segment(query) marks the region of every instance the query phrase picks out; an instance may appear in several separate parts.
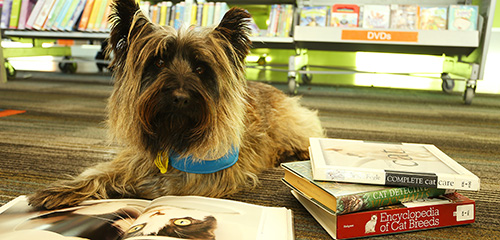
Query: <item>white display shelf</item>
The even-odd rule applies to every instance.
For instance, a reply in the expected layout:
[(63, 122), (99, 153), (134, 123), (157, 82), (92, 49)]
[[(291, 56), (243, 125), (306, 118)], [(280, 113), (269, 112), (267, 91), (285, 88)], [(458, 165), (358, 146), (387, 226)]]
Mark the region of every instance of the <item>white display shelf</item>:
[[(315, 27), (295, 26), (294, 33), (294, 42), (343, 43), (378, 44), (395, 45), (409, 45), (459, 47), (479, 47), (479, 31), (462, 31), (440, 30), (407, 30), (385, 29), (342, 28), (328, 27)], [(365, 35), (365, 39), (344, 39), (347, 32), (359, 32), (360, 35)], [(410, 40), (404, 41), (398, 41), (388, 36), (392, 34), (398, 34), (403, 36), (410, 36), (417, 37)]]

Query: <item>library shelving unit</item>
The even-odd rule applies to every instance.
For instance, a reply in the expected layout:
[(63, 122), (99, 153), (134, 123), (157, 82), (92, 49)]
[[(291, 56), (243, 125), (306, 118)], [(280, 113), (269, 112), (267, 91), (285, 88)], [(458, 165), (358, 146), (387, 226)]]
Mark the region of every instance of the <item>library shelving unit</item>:
[[(300, 82), (309, 83), (313, 74), (349, 74), (364, 73), (356, 70), (328, 71), (310, 71), (307, 50), (340, 51), (360, 52), (358, 51), (377, 52), (423, 54), (446, 56), (441, 75), (443, 92), (452, 92), (456, 80), (466, 80), (466, 88), (464, 92), (464, 100), (466, 104), (470, 104), (475, 94), (477, 81), (483, 78), (486, 55), (488, 49), (496, 0), (473, 1), (469, 0), (421, 0), (417, 2), (409, 0), (278, 0), (267, 1), (263, 0), (233, 0), (226, 2), (231, 6), (244, 5), (293, 4), (295, 9), (294, 14), (294, 26), (291, 37), (252, 37), (253, 48), (264, 48), (295, 49), (295, 54), (289, 57), (288, 66), (284, 69), (265, 68), (269, 70), (286, 71), (288, 75), (288, 87), (291, 94), (296, 93)], [(446, 6), (456, 4), (468, 5), (473, 3), (479, 6), (478, 31), (427, 30), (413, 30), (347, 28), (298, 26), (300, 9), (305, 6), (331, 6), (338, 3), (363, 5), (370, 4), (417, 4), (421, 6)], [(109, 33), (103, 32), (67, 32), (45, 31), (21, 31), (4, 29), (1, 37), (15, 37), (37, 39), (73, 39), (102, 41), (108, 37)], [(384, 35), (397, 34), (405, 36), (411, 36), (411, 40), (394, 38), (390, 40), (346, 37), (347, 36), (358, 36), (369, 32), (380, 36)], [(72, 53), (67, 51), (60, 51), (59, 56), (68, 56)], [(37, 53), (46, 51), (34, 44), (34, 48), (38, 47), (40, 51), (33, 51)], [(64, 64), (70, 64), (66, 57)], [(7, 51), (18, 51), (13, 48)], [(5, 60), (1, 57), (1, 61)]]
[[(307, 74), (330, 74), (363, 73), (354, 70), (350, 71), (307, 71), (308, 65), (307, 50), (363, 51), (372, 52), (427, 54), (445, 56), (443, 70), (441, 74), (443, 91), (451, 92), (454, 86), (454, 80), (466, 80), (466, 88), (463, 95), (465, 104), (470, 104), (475, 94), (477, 81), (483, 78), (485, 61), (488, 48), (496, 0), (484, 0), (479, 3), (478, 31), (428, 30), (369, 29), (357, 28), (320, 27), (299, 26), (295, 24), (293, 39), (297, 49), (297, 55), (290, 57), (288, 86), (291, 93), (296, 92), (300, 77), (307, 78), (301, 82), (311, 81)], [(297, 0), (297, 13), (303, 6), (330, 6), (337, 3), (362, 5), (367, 4), (417, 4), (421, 6), (445, 6), (457, 4), (467, 5), (472, 3), (468, 0), (422, 0), (417, 2), (409, 0), (349, 0), (345, 1), (317, 0)], [(392, 38), (384, 37), (390, 35), (394, 36)]]

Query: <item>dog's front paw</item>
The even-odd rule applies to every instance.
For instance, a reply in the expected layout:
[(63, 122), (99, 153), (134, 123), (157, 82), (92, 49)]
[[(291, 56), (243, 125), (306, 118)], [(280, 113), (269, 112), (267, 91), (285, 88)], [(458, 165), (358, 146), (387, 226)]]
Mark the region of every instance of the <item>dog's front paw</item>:
[(75, 206), (88, 198), (70, 189), (60, 188), (55, 188), (55, 187), (42, 190), (41, 190), (33, 194), (28, 196), (28, 200), (30, 205), (37, 208), (53, 209), (57, 209), (66, 207)]

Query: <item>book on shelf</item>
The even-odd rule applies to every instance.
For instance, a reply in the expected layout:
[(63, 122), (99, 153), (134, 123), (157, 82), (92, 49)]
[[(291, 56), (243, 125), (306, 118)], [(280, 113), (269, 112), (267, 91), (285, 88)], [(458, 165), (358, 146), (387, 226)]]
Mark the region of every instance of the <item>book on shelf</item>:
[(414, 4), (410, 5), (398, 4), (391, 4), (390, 28), (394, 29), (417, 30), (419, 21), (419, 6)]
[(104, 14), (111, 0), (101, 0), (100, 3), (99, 8), (97, 9), (95, 17), (93, 16), (94, 12), (91, 14), (91, 19), (90, 17), (89, 23), (86, 30), (94, 32), (99, 31), (101, 24), (103, 24), (103, 20)]
[(33, 8), (32, 12), (31, 13), (26, 22), (25, 27), (27, 29), (32, 29), (33, 27), (33, 25), (39, 14), (41, 9), (44, 5), (46, 0), (38, 0)]
[(313, 201), (297, 192), (292, 190), (292, 194), (334, 239), (341, 239), (374, 236), (407, 232), (469, 224), (475, 222), (475, 201), (468, 198), (458, 193), (453, 193), (434, 198), (422, 199), (372, 210), (364, 211), (342, 215), (334, 214), (324, 209)]
[(336, 214), (343, 214), (397, 204), (402, 202), (430, 197), (434, 197), (455, 191), (449, 190), (420, 187), (391, 187), (387, 186), (337, 182), (325, 181), (315, 181), (312, 176), (311, 161), (286, 162), (281, 165), (285, 170), (283, 181), (286, 185), (297, 191), (309, 197), (313, 201)]
[(419, 25), (419, 29), (426, 30), (446, 30), (447, 28), (447, 17), (448, 7), (444, 7), (439, 6), (439, 7), (434, 6), (428, 7), (430, 6), (421, 6), (420, 9)]
[(358, 27), (358, 22), (360, 13), (360, 9), (358, 5), (354, 4), (334, 4), (331, 9), (330, 16), (330, 26), (337, 27), (348, 27), (353, 28)]
[(38, 0), (23, 0), (21, 4), (20, 16), (19, 17), (18, 29), (22, 30), (25, 29), (26, 29), (26, 23), (28, 20), (29, 16), (30, 16), (35, 5), (37, 1)]
[(0, 239), (61, 239), (65, 236), (81, 239), (136, 239), (160, 239), (185, 238), (230, 240), (237, 239), (261, 239), (292, 240), (294, 236), (292, 214), (291, 210), (279, 207), (267, 207), (230, 200), (191, 196), (167, 196), (152, 200), (128, 199), (100, 200), (87, 201), (75, 207), (66, 208), (55, 210), (37, 210), (30, 207), (25, 196), (20, 196), (0, 208)]
[(71, 20), (76, 13), (77, 15), (76, 11), (83, 11), (84, 1), (85, 0), (73, 0), (66, 13), (60, 22), (58, 22), (54, 25), (52, 29), (55, 30), (66, 31), (67, 27), (70, 23)]
[(448, 26), (448, 30), (461, 30), (470, 31), (477, 30), (478, 18), (478, 6), (472, 5), (449, 5)]
[(327, 15), (329, 8), (326, 6), (305, 6), (301, 9), (300, 14), (299, 26), (319, 26), (323, 27), (327, 26)]
[(77, 1), (79, 0), (69, 0), (71, 1), (66, 0), (64, 3), (64, 4), (60, 11), (57, 15), (54, 22), (49, 26), (46, 27), (47, 30), (62, 30), (59, 26), (63, 21), (63, 19), (67, 16), (65, 15), (69, 15), (70, 7), (75, 4), (77, 4)]
[(53, 24), (55, 23), (57, 18), (59, 14), (62, 14), (64, 5), (71, 2), (72, 1), (64, 0), (55, 0), (54, 4), (47, 17), (47, 19), (44, 24), (43, 23), (42, 29), (46, 30), (50, 30), (51, 29)]
[(42, 30), (43, 26), (44, 26), (53, 7), (56, 0), (45, 0), (43, 5), (40, 10), (40, 11), (33, 24), (32, 28), (38, 30)]
[(292, 25), (293, 17), (293, 6), (289, 4), (275, 4), (271, 6), (269, 18), (269, 23), (266, 35), (270, 37), (288, 37), (290, 33)]
[(13, 0), (4, 0), (3, 2), (2, 9), (2, 13), (0, 19), (0, 27), (1, 29), (5, 29), (9, 28), (10, 16)]
[(390, 27), (390, 6), (388, 5), (364, 5), (363, 8), (363, 23), (362, 27), (364, 28), (368, 28), (387, 29)]
[(391, 143), (325, 138), (310, 138), (310, 145), (313, 176), (315, 180), (349, 182), (369, 184), (400, 186), (425, 187), (445, 189), (470, 190), (479, 190), (480, 182), (479, 178), (447, 155), (435, 146), (430, 144), (400, 143)]
[(101, 8), (106, 4), (107, 0), (94, 0), (94, 6), (93, 6), (89, 16), (88, 21), (84, 30), (85, 31), (92, 31), (97, 20), (97, 16), (99, 13)]
[(85, 4), (84, 9), (81, 15), (78, 25), (77, 29), (80, 31), (85, 31), (87, 27), (89, 20), (91, 14), (96, 0), (87, 0), (87, 2)]
[(9, 29), (17, 29), (18, 27), (19, 20), (22, 1), (23, 0), (13, 0), (12, 2), (10, 16), (9, 25)]

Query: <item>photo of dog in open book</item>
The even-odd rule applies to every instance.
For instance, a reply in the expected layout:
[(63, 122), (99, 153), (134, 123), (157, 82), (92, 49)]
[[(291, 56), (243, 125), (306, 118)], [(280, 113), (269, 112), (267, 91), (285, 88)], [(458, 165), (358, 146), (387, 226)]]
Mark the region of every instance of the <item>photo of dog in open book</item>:
[(309, 137), (323, 137), (323, 131), (317, 113), (300, 106), (296, 97), (289, 97), (271, 85), (245, 81), (245, 60), (251, 45), (248, 35), (249, 12), (239, 8), (232, 8), (224, 16), (219, 25), (212, 28), (190, 28), (177, 31), (173, 28), (152, 23), (141, 11), (134, 0), (117, 0), (112, 3), (111, 28), (108, 51), (113, 53), (113, 58), (110, 66), (114, 76), (114, 89), (107, 105), (108, 116), (107, 122), (112, 140), (121, 144), (123, 148), (112, 161), (100, 164), (85, 171), (74, 179), (58, 182), (29, 196), (30, 205), (49, 209), (75, 205), (86, 199), (136, 197), (150, 199), (166, 195), (199, 195), (211, 197), (223, 197), (258, 184), (258, 174), (265, 169), (277, 166), (286, 159), (308, 159)]

